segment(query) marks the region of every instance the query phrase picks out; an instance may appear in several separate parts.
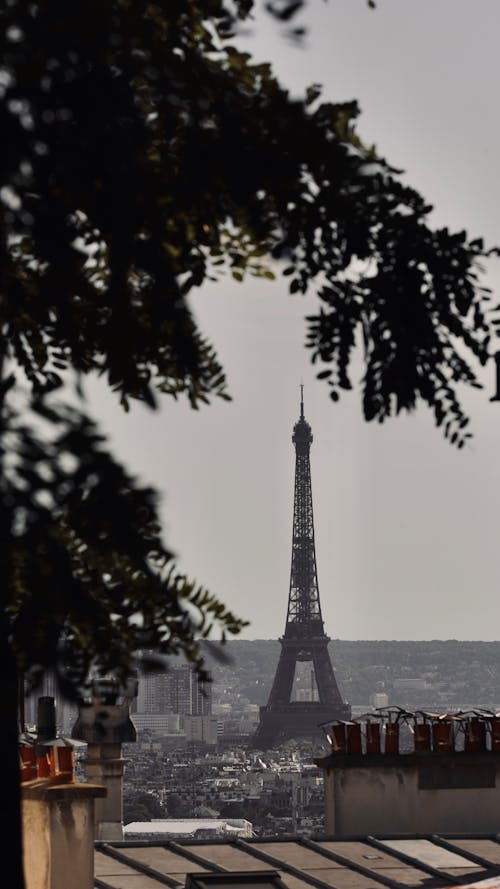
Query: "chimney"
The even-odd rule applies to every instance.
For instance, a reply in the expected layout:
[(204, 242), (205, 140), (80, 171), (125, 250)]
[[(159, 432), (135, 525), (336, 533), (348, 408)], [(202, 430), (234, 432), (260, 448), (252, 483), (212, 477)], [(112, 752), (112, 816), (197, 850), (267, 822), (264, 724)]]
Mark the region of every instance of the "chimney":
[(48, 696), (43, 696), (38, 698), (37, 718), (37, 742), (42, 743), (56, 738), (56, 710), (54, 697)]
[(107, 792), (106, 797), (96, 801), (95, 818), (95, 840), (114, 842), (123, 840), (123, 774), (126, 761), (122, 756), (122, 743), (136, 742), (136, 730), (130, 718), (130, 699), (137, 694), (137, 681), (132, 682), (124, 691), (113, 679), (98, 679), (93, 682), (91, 702), (80, 706), (77, 720), (72, 731), (72, 738), (87, 742), (86, 774), (88, 780), (104, 786)]
[(38, 700), (38, 724), (36, 737), (21, 735), (19, 742), (21, 765), (21, 784), (24, 870), (26, 889), (60, 889), (64, 886), (70, 886), (74, 889), (94, 889), (94, 801), (106, 793), (105, 787), (75, 781), (73, 765), (73, 747), (79, 743), (56, 736), (56, 711), (54, 698), (44, 697)]
[(443, 713), (410, 712), (398, 707), (377, 709), (350, 721), (337, 721), (324, 726), (331, 749), (330, 755), (314, 761), (324, 770), (325, 804), (325, 833), (334, 836), (405, 833), (498, 833), (500, 798), (500, 714), (480, 710)]

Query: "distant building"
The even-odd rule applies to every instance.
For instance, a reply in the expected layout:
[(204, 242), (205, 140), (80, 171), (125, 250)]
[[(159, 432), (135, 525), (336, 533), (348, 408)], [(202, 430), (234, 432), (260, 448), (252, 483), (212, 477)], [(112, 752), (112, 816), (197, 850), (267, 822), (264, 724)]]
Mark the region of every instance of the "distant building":
[(148, 822), (133, 822), (125, 826), (124, 833), (126, 841), (171, 839), (175, 838), (213, 838), (217, 837), (226, 838), (234, 837), (251, 838), (253, 834), (252, 823), (244, 819), (211, 819), (194, 818), (190, 819), (154, 819)]
[(428, 686), (426, 679), (421, 677), (409, 678), (403, 677), (405, 678), (396, 678), (394, 681), (394, 688), (407, 691), (422, 690), (426, 690)]
[(133, 723), (138, 733), (147, 730), (155, 734), (180, 734), (182, 730), (181, 727), (181, 718), (179, 714), (165, 713), (133, 713), (132, 718)]
[(213, 746), (217, 745), (218, 731), (218, 723), (217, 718), (209, 715), (186, 715), (184, 718), (184, 728), (186, 743), (203, 744)]
[(375, 709), (387, 707), (389, 703), (389, 698), (387, 694), (383, 692), (374, 692), (370, 697), (370, 705)]
[(210, 683), (200, 681), (195, 671), (188, 664), (178, 666), (169, 666), (166, 670), (139, 673), (138, 693), (135, 710), (137, 714), (171, 714), (210, 715), (212, 699)]
[(52, 670), (47, 670), (44, 675), (41, 685), (33, 692), (28, 693), (25, 697), (24, 704), (24, 720), (25, 726), (35, 726), (37, 721), (38, 698), (48, 696), (53, 697), (56, 703), (57, 730), (64, 735), (69, 734), (74, 723), (78, 712), (78, 708), (76, 704), (65, 699), (58, 693), (57, 685), (55, 675)]

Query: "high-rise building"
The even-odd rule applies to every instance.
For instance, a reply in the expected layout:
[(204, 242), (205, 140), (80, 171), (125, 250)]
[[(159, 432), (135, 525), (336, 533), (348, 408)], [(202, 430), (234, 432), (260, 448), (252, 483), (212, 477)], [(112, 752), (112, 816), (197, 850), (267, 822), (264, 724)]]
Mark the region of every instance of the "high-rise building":
[(210, 682), (202, 681), (195, 675), (192, 684), (192, 715), (207, 716), (211, 715), (212, 711), (212, 691)]
[(136, 706), (136, 712), (153, 714), (210, 715), (212, 699), (210, 683), (201, 681), (193, 668), (187, 665), (169, 666), (166, 670), (151, 672), (144, 672), (139, 675), (138, 692)]
[(58, 688), (55, 674), (53, 670), (47, 670), (44, 674), (42, 681), (39, 687), (33, 691), (28, 689), (24, 699), (24, 725), (31, 728), (35, 727), (37, 723), (38, 701), (39, 697), (54, 697), (56, 708), (57, 728), (58, 732), (64, 735), (69, 734), (74, 723), (78, 712), (78, 707), (76, 703), (68, 700), (63, 697)]

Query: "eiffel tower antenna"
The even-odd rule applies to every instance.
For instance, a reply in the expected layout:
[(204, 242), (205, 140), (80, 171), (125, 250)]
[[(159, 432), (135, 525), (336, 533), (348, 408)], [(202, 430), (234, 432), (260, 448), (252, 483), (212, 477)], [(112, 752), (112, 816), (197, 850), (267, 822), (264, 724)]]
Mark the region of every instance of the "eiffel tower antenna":
[[(349, 705), (343, 702), (336, 680), (328, 650), (329, 637), (325, 633), (320, 604), (316, 562), (310, 462), (310, 448), (313, 440), (312, 431), (304, 416), (303, 387), (301, 382), (300, 418), (294, 426), (292, 438), (296, 455), (291, 570), (287, 614), (284, 635), (280, 638), (281, 652), (267, 706), (261, 707), (259, 725), (253, 739), (253, 747), (265, 749), (290, 738), (321, 736), (320, 725), (330, 720), (350, 719), (351, 711)], [(292, 696), (296, 667), (301, 662), (311, 662), (318, 701), (294, 701)]]

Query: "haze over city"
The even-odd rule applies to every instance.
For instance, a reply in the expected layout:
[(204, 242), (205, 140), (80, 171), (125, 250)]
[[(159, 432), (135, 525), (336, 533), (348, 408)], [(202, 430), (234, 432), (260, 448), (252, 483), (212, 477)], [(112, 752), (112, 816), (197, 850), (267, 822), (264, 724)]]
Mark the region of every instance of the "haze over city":
[[(232, 610), (251, 621), (242, 638), (277, 638), (283, 632), (288, 591), (293, 500), (294, 455), (290, 434), (299, 414), (299, 384), (304, 383), (305, 413), (314, 434), (311, 459), (319, 586), (326, 632), (334, 639), (499, 639), (500, 628), (499, 581), (500, 405), (488, 401), (494, 391), (494, 365), (480, 371), (486, 388), (464, 396), (472, 421), (473, 441), (460, 452), (446, 442), (425, 408), (377, 426), (362, 419), (360, 390), (353, 374), (354, 389), (333, 405), (305, 347), (305, 317), (315, 305), (315, 297), (288, 296), (285, 281), (250, 280), (241, 285), (227, 278), (202, 289), (191, 302), (202, 331), (211, 338), (226, 369), (233, 403), (215, 403), (197, 412), (166, 398), (157, 414), (135, 405), (127, 415), (97, 381), (87, 385), (90, 400), (128, 468), (159, 490), (166, 537), (184, 571), (217, 593)], [(497, 51), (500, 10), (494, 0), (477, 5), (463, 0), (444, 0), (431, 4), (382, 0), (373, 11), (361, 0), (307, 6), (308, 33), (302, 46), (287, 42), (268, 21), (256, 22), (254, 34), (234, 39), (263, 59), (271, 58), (280, 77), (298, 94), (310, 83), (322, 83), (324, 99), (360, 100), (359, 132), (434, 205), (434, 223), (484, 237), (490, 246), (500, 243), (500, 182), (496, 171), (500, 128), (496, 92), (500, 63)], [(492, 260), (483, 281), (493, 289), (493, 304), (499, 303), (500, 275), (498, 260)]]

